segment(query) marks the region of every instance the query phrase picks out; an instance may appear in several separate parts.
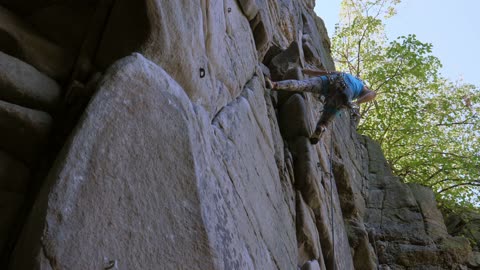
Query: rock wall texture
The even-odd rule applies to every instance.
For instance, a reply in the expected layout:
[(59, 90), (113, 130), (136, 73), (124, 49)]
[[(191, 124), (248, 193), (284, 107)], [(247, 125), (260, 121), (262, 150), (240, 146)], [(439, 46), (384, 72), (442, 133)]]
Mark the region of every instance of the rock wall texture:
[(478, 246), (473, 253), (469, 242), (458, 234), (450, 235), (430, 189), (406, 184), (392, 174), (379, 146), (356, 132), (356, 120), (347, 112), (341, 113), (317, 146), (307, 139), (321, 113), (322, 101), (312, 94), (274, 93), (265, 88), (265, 75), (275, 80), (303, 78), (301, 67), (334, 69), (324, 23), (313, 12), (314, 0), (148, 0), (62, 1), (0, 0), (0, 194), (0, 249), (2, 269), (393, 269), (478, 269)]

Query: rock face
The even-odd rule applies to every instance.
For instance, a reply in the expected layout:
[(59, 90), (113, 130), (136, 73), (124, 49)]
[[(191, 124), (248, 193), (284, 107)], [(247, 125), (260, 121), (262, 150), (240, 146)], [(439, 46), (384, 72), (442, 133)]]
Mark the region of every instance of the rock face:
[(44, 75), (32, 67), (10, 56), (0, 52), (0, 86), (2, 90), (0, 97), (3, 100), (31, 108), (49, 111), (53, 111), (58, 104), (60, 99), (60, 87), (55, 81)]
[(407, 185), (401, 182), (398, 177), (393, 176), (379, 147), (369, 139), (365, 137), (362, 139), (368, 152), (368, 179), (365, 216), (365, 224), (380, 265), (394, 269), (460, 269), (470, 254), (471, 249), (467, 239), (459, 237), (455, 238), (448, 235), (442, 215), (436, 205), (432, 191), (427, 188), (417, 185)]
[[(179, 1), (173, 0), (59, 1), (1, 0), (0, 19), (0, 51), (0, 111), (0, 208), (2, 212), (0, 231), (1, 269), (376, 269), (465, 269), (479, 266), (478, 254), (463, 237), (449, 235), (430, 189), (416, 185), (407, 185), (392, 174), (379, 146), (368, 138), (358, 135), (348, 112), (342, 112), (317, 145), (311, 145), (308, 138), (321, 114), (322, 102), (312, 94), (272, 92), (265, 88), (265, 73), (275, 80), (303, 78), (302, 67), (334, 69), (324, 23), (313, 12), (314, 0), (249, 0)], [(38, 192), (31, 187), (32, 175), (40, 175), (36, 163), (50, 144), (55, 143), (74, 117), (63, 113), (82, 110), (93, 92), (92, 98), (63, 147)], [(24, 210), (29, 210), (28, 218), (21, 219)]]
[(463, 236), (469, 239), (473, 245), (472, 247), (477, 253), (474, 257), (479, 258), (478, 256), (478, 251), (480, 251), (480, 214), (473, 211), (466, 211), (459, 213), (445, 213), (446, 219), (446, 225), (449, 233), (455, 236)]
[[(18, 246), (18, 252), (39, 252), (41, 261), (13, 260), (12, 269), (28, 269), (38, 267), (91, 269), (102, 268), (109, 261), (114, 260), (121, 269), (154, 269), (161, 264), (167, 269), (183, 268), (192, 264), (201, 269), (272, 269), (277, 265), (282, 269), (290, 269), (295, 266), (296, 253), (294, 221), (289, 209), (294, 202), (284, 195), (274, 160), (274, 152), (265, 104), (257, 103), (258, 97), (264, 98), (263, 87), (255, 76), (239, 98), (210, 122), (206, 111), (192, 104), (177, 83), (160, 68), (137, 54), (119, 62), (107, 72), (101, 84), (99, 93), (91, 103), (72, 138), (48, 179), (54, 189), (45, 194), (45, 201), (34, 210), (32, 217), (39, 218), (27, 228)], [(241, 130), (250, 130), (259, 140), (256, 145), (252, 145)], [(243, 161), (240, 166), (232, 157), (240, 157)], [(53, 210), (43, 214), (46, 204)], [(263, 159), (266, 152), (270, 152), (269, 159)]]

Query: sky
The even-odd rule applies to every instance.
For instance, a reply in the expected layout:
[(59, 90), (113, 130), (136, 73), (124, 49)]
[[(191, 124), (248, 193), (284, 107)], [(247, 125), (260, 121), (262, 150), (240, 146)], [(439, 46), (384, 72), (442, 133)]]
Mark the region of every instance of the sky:
[[(443, 76), (452, 80), (462, 79), (466, 83), (470, 83), (480, 86), (480, 0), (403, 0), (397, 7), (397, 15), (385, 21), (387, 37), (392, 40), (401, 35), (416, 34), (419, 41), (433, 44), (433, 55), (439, 58), (443, 66), (441, 72)], [(316, 0), (315, 12), (324, 20), (330, 37), (333, 35), (335, 23), (337, 23), (341, 0)]]

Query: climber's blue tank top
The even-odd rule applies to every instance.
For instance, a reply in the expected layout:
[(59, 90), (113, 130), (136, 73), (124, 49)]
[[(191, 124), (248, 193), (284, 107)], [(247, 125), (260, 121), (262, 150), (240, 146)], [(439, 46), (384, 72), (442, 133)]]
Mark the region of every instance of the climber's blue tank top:
[[(347, 73), (343, 73), (344, 80), (348, 87), (346, 91), (350, 90), (351, 92), (351, 100), (358, 98), (363, 89), (364, 85), (363, 81), (362, 81), (358, 78), (352, 75)], [(326, 76), (320, 76), (322, 80), (322, 90), (323, 88), (325, 92), (328, 87), (328, 77)]]
[(358, 78), (350, 74), (346, 73), (343, 74), (345, 82), (353, 93), (353, 95), (352, 99), (354, 99), (358, 97), (362, 91), (364, 86), (364, 83)]

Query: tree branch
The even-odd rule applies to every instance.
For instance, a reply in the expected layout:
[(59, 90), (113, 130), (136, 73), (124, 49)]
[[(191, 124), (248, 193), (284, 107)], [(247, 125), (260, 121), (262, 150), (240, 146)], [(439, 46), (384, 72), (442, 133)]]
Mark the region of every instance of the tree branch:
[(440, 194), (446, 191), (456, 188), (464, 186), (475, 186), (480, 187), (480, 183), (478, 182), (464, 182), (462, 183), (456, 184), (446, 188), (442, 189), (438, 192)]

